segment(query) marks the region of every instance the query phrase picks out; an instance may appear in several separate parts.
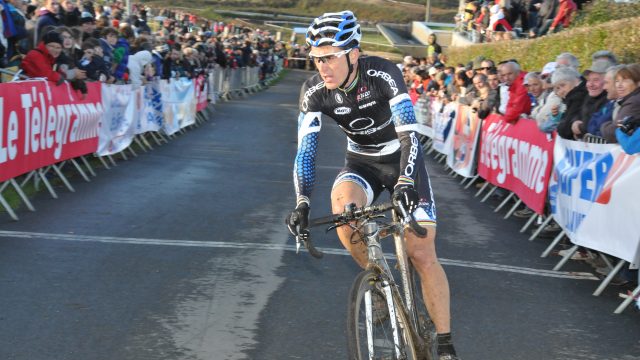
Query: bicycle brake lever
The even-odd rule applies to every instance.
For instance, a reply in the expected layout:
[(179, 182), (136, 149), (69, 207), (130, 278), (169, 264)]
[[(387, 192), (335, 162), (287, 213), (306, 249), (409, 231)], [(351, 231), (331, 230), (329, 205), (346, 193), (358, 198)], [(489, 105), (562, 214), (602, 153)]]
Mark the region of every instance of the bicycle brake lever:
[(401, 223), (404, 227), (408, 227), (421, 237), (427, 236), (427, 229), (420, 226), (410, 213), (405, 210), (403, 206), (399, 206), (401, 214)]
[(341, 226), (349, 224), (346, 222), (340, 222), (340, 223), (329, 226), (326, 230), (326, 233), (337, 228)]
[[(297, 235), (295, 236), (296, 240), (296, 254), (299, 254), (299, 250), (301, 246), (301, 242), (304, 240), (300, 238), (303, 236), (299, 235)], [(300, 226), (298, 225), (296, 225), (296, 233), (300, 234)]]

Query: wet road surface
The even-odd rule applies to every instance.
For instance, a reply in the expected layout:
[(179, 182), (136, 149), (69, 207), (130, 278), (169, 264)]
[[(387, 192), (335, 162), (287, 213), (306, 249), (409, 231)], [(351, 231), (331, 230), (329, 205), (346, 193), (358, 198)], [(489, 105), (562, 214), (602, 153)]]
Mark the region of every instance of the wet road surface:
[[(332, 252), (319, 261), (305, 253), (297, 254), (282, 221), (294, 203), (291, 171), (296, 144), (297, 99), (302, 80), (311, 73), (292, 71), (277, 85), (244, 99), (218, 104), (212, 120), (163, 146), (109, 170), (102, 170), (90, 184), (74, 178), (75, 194), (61, 190), (59, 201), (41, 193), (34, 199), (35, 213), (19, 210), (20, 222), (12, 222), (4, 213), (0, 218), (0, 359), (50, 360), (293, 359), (346, 359), (345, 318), (347, 292), (359, 268), (341, 251), (335, 232), (313, 231), (316, 245)], [(549, 240), (527, 241), (528, 235), (517, 232), (524, 222), (492, 213), (497, 202), (480, 203), (471, 190), (465, 190), (428, 156), (427, 161), (437, 202), (439, 223), (437, 247), (451, 285), (454, 336), (460, 354), (467, 360), (539, 359), (640, 359), (640, 313), (629, 308), (623, 315), (613, 315), (621, 288), (612, 286), (600, 297), (591, 296), (598, 282), (570, 272), (594, 272), (590, 266), (573, 261), (559, 272), (549, 271), (560, 257), (539, 258)], [(312, 201), (312, 216), (328, 215), (330, 186), (343, 162), (346, 141), (336, 126), (325, 120), (321, 134), (316, 187)]]

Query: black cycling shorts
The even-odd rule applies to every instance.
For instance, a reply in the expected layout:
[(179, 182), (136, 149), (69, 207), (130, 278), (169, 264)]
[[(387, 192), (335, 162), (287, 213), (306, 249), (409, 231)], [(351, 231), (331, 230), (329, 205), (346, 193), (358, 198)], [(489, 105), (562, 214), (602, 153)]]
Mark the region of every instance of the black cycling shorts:
[[(372, 204), (382, 192), (385, 189), (392, 193), (396, 184), (400, 173), (400, 153), (399, 151), (391, 155), (381, 156), (374, 157), (347, 152), (344, 166), (334, 181), (333, 187), (343, 182), (348, 181), (359, 185), (363, 190), (367, 197), (367, 205)], [(414, 185), (420, 197), (419, 207), (414, 211), (414, 217), (420, 225), (436, 225), (436, 209), (428, 173), (425, 165), (419, 168)]]

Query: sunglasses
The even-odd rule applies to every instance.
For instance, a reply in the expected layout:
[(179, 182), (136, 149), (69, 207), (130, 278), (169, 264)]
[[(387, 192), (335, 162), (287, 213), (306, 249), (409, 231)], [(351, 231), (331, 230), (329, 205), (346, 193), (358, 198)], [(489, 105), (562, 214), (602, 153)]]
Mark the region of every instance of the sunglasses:
[(353, 50), (353, 48), (348, 49), (344, 50), (338, 52), (327, 54), (321, 56), (317, 56), (312, 54), (309, 54), (309, 58), (317, 64), (323, 63), (332, 64), (339, 58)]

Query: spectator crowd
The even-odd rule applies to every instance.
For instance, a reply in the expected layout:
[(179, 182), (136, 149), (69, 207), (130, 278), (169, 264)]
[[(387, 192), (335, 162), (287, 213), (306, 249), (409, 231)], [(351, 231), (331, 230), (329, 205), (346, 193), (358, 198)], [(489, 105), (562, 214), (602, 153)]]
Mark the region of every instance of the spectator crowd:
[[(524, 118), (534, 120), (541, 131), (574, 141), (585, 141), (603, 143), (619, 143), (627, 154), (640, 153), (640, 131), (636, 130), (640, 123), (640, 63), (620, 64), (612, 52), (603, 49), (592, 54), (590, 63), (582, 65), (572, 53), (562, 53), (541, 68), (526, 72), (515, 58), (497, 62), (480, 56), (467, 64), (450, 65), (444, 55), (418, 59), (407, 56), (400, 65), (414, 105), (422, 97), (437, 98), (442, 105), (441, 112), (447, 103), (454, 102), (469, 105), (481, 120), (492, 114), (500, 114), (504, 121), (514, 124)], [(554, 236), (562, 229), (552, 221), (543, 231), (543, 235)], [(594, 261), (594, 255), (585, 251), (579, 251), (571, 259)], [(514, 212), (517, 217), (528, 218), (534, 214), (529, 208)], [(597, 270), (606, 274), (609, 269), (598, 263)], [(634, 275), (620, 282), (638, 278)], [(506, 193), (497, 191), (496, 197)]]
[[(131, 14), (127, 14), (121, 1), (117, 1), (100, 4), (85, 0), (44, 0), (43, 4), (30, 0), (0, 0), (3, 31), (0, 31), (0, 66), (5, 74), (11, 74), (22, 70), (22, 75), (32, 78), (45, 78), (57, 84), (68, 82), (76, 89), (86, 93), (86, 81), (93, 81), (120, 84), (143, 84), (156, 78), (167, 79), (181, 77), (193, 78), (214, 68), (228, 68), (259, 67), (261, 80), (273, 72), (278, 57), (287, 57), (284, 43), (276, 41), (270, 32), (204, 19), (188, 13), (166, 9), (153, 9), (143, 5), (133, 5)], [(12, 77), (2, 76), (6, 80)]]
[[(573, 140), (597, 137), (611, 143), (625, 141), (636, 127), (636, 117), (640, 117), (640, 64), (619, 64), (615, 55), (609, 51), (603, 50), (593, 54), (591, 63), (581, 72), (581, 64), (572, 53), (563, 53), (537, 71), (526, 72), (515, 59), (498, 62), (480, 57), (466, 64), (451, 65), (446, 63), (446, 56), (442, 54), (428, 58), (415, 59), (407, 55), (401, 67), (414, 104), (422, 94), (439, 98), (445, 103), (453, 101), (469, 105), (484, 119), (491, 113), (501, 114), (507, 122), (515, 123), (521, 118), (530, 118), (536, 121), (541, 131), (549, 133), (556, 132), (561, 137)], [(622, 134), (615, 129), (621, 129)]]
[(487, 0), (465, 0), (465, 5), (460, 14), (456, 15), (455, 19), (458, 31), (467, 34), (471, 42), (488, 42), (513, 39), (514, 38), (534, 38), (557, 32), (569, 26), (576, 14), (582, 7), (584, 0), (502, 0), (495, 1)]

